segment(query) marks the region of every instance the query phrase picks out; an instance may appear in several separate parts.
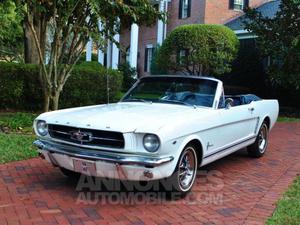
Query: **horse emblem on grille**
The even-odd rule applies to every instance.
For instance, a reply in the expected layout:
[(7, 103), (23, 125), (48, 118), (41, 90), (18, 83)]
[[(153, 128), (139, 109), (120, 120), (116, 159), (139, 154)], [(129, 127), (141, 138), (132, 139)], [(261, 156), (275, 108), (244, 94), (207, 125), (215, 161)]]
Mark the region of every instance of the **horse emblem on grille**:
[(81, 130), (77, 130), (75, 131), (71, 131), (69, 132), (70, 136), (71, 139), (74, 140), (80, 141), (83, 142), (91, 142), (92, 140), (92, 134), (87, 132), (79, 131)]

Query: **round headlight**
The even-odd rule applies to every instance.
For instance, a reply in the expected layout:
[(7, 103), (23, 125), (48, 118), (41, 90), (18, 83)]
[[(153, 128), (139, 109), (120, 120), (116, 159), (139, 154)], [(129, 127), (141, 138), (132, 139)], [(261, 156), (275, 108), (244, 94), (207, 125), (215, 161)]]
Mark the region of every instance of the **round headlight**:
[(157, 151), (160, 145), (160, 142), (158, 136), (157, 136), (153, 134), (146, 134), (143, 139), (143, 144), (145, 149), (150, 152), (154, 152)]
[(38, 122), (37, 120), (36, 129), (39, 135), (44, 136), (46, 136), (48, 133), (48, 127), (46, 122), (41, 120), (39, 120)]

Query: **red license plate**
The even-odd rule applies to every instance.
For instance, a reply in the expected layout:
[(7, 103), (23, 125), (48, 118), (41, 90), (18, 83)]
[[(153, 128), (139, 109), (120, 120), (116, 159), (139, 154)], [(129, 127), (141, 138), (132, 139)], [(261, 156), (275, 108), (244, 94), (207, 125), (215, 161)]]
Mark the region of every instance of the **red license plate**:
[(79, 159), (73, 159), (74, 170), (77, 172), (90, 176), (96, 176), (96, 167), (95, 162), (88, 161)]

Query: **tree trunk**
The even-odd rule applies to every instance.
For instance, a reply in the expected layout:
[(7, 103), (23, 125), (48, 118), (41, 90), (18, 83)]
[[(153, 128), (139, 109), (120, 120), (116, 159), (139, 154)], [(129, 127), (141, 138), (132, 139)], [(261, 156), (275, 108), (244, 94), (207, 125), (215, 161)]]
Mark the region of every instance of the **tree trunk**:
[(54, 95), (52, 98), (52, 107), (51, 107), (53, 111), (58, 110), (59, 102), (60, 95), (60, 91), (59, 90), (55, 90)]
[[(29, 25), (29, 18), (25, 17), (23, 21), (24, 41), (24, 59), (25, 63), (35, 64), (39, 64), (40, 61), (37, 47), (35, 42), (34, 37)], [(34, 10), (32, 10), (31, 14), (30, 12), (30, 17), (32, 17), (32, 21), (40, 43), (42, 54), (44, 56), (45, 56), (45, 52), (46, 32), (47, 27), (46, 24), (46, 20), (45, 15), (41, 15)]]
[(25, 20), (23, 25), (24, 35), (24, 59), (25, 63), (35, 64), (39, 64), (39, 58), (38, 51), (35, 44), (33, 35), (30, 29), (28, 24)]
[(44, 112), (48, 112), (49, 111), (50, 103), (50, 98), (49, 94), (45, 92), (44, 95), (44, 99), (43, 110)]

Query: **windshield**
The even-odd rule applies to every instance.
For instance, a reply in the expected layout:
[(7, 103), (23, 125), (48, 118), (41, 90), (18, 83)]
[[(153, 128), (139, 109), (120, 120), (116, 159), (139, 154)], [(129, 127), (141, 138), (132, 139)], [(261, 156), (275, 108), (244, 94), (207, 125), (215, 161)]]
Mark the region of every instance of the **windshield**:
[(184, 105), (199, 106), (212, 107), (217, 87), (217, 81), (206, 79), (198, 79), (186, 77), (150, 77), (152, 76), (141, 79), (135, 87), (123, 98), (122, 102), (131, 101), (149, 102), (158, 103), (180, 104)]

